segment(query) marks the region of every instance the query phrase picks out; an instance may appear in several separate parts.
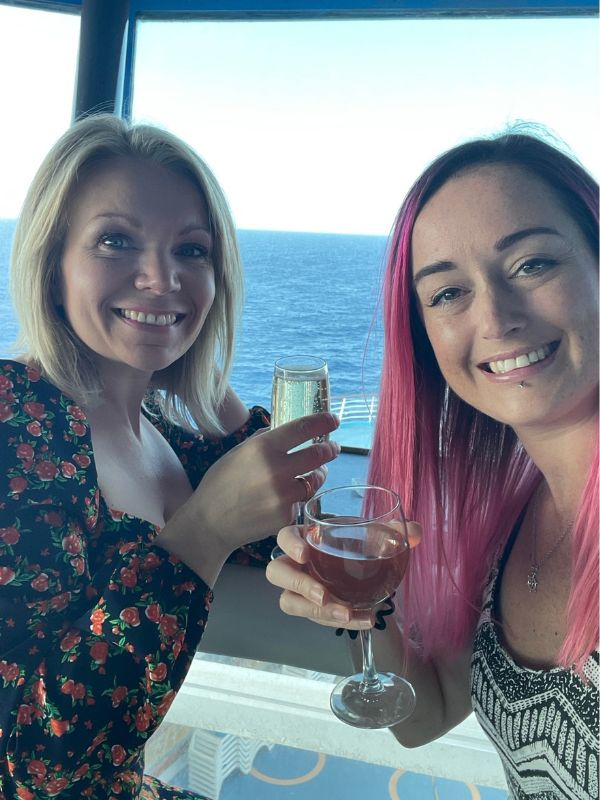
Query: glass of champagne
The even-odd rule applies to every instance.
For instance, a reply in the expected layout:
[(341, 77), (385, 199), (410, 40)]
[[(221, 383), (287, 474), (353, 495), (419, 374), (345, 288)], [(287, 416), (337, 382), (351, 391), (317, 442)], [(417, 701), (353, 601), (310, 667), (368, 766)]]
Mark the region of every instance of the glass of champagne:
[(327, 362), (320, 357), (300, 355), (280, 358), (275, 362), (272, 393), (272, 417), (271, 426), (274, 428), (300, 417), (322, 411), (329, 411), (329, 385)]
[[(311, 550), (308, 565), (309, 573), (326, 587), (334, 598), (358, 610), (370, 610), (395, 591), (402, 580), (408, 564), (409, 552), (406, 524), (398, 494), (388, 489), (376, 486), (344, 486), (323, 491), (308, 500), (305, 506), (303, 535)], [(335, 687), (330, 698), (331, 709), (338, 718), (355, 727), (375, 729), (392, 726), (408, 718), (415, 708), (416, 701), (414, 689), (406, 679), (389, 672), (381, 673), (376, 670), (372, 653), (371, 629), (360, 631), (363, 660), (363, 672), (346, 678)]]
[[(320, 357), (303, 355), (281, 357), (275, 361), (272, 390), (272, 409), (271, 428), (277, 427), (299, 417), (322, 411), (329, 411), (329, 386), (328, 367), (326, 361)], [(303, 508), (301, 502), (293, 505), (293, 518), (296, 524), (302, 524), (303, 516)], [(280, 547), (276, 546), (271, 553), (271, 559), (276, 558), (284, 554)], [(319, 437), (313, 441), (322, 441), (328, 437)], [(307, 442), (299, 447), (307, 446)]]

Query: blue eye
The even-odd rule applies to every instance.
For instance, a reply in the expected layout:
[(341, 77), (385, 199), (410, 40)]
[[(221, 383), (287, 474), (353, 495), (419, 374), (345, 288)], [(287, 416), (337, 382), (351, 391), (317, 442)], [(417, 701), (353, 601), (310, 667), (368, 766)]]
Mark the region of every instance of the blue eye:
[(105, 233), (100, 236), (97, 242), (97, 245), (116, 250), (127, 249), (131, 244), (129, 238), (122, 234), (114, 233)]
[(555, 260), (547, 258), (531, 258), (520, 265), (515, 271), (514, 275), (518, 277), (521, 276), (536, 276), (545, 272), (558, 264)]
[(201, 245), (194, 243), (187, 243), (179, 246), (177, 249), (177, 255), (187, 258), (209, 258), (209, 252), (207, 248)]
[(447, 288), (440, 291), (432, 296), (429, 303), (425, 304), (429, 307), (434, 307), (440, 305), (446, 305), (452, 302), (462, 295), (462, 290), (457, 288)]

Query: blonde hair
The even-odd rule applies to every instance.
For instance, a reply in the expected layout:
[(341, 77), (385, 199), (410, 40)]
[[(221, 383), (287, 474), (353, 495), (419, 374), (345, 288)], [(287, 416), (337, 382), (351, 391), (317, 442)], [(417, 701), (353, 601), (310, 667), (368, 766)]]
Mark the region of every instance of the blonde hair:
[(169, 132), (148, 124), (133, 124), (114, 116), (103, 114), (89, 117), (74, 124), (54, 145), (42, 163), (30, 187), (15, 231), (11, 260), (11, 291), (20, 327), (18, 345), (30, 363), (35, 363), (49, 381), (83, 405), (96, 403), (103, 386), (90, 351), (74, 333), (62, 315), (56, 299), (63, 245), (69, 225), (69, 213), (84, 171), (90, 166), (118, 156), (129, 156), (150, 161), (187, 177), (196, 185), (206, 201), (213, 243), (212, 254), (215, 278), (215, 298), (200, 334), (190, 349), (170, 366), (154, 374), (152, 384), (159, 404), (168, 419), (189, 429), (195, 426), (209, 433), (223, 433), (217, 411), (224, 398), (233, 354), (235, 326), (242, 300), (243, 279), (234, 223), (225, 197), (213, 173), (191, 147)]

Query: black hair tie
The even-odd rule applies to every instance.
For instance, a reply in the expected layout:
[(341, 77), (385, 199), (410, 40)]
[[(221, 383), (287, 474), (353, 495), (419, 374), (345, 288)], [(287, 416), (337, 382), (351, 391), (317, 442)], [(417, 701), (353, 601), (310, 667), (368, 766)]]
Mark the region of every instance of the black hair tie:
[[(379, 608), (375, 613), (375, 620), (374, 628), (378, 630), (384, 630), (386, 627), (385, 617), (393, 613), (395, 609), (395, 605), (393, 599), (395, 596), (395, 592), (381, 603)], [(337, 628), (335, 631), (336, 636), (342, 636), (346, 631), (352, 640), (357, 638), (359, 631), (355, 630), (351, 630), (344, 628)]]

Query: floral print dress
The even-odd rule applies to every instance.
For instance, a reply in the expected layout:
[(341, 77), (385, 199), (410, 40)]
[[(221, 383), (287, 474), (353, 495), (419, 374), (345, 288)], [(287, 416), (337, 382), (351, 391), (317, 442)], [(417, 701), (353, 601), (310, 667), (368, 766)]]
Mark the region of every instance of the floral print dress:
[[(153, 543), (158, 528), (149, 523), (108, 508), (100, 493), (87, 421), (81, 409), (31, 368), (11, 360), (0, 365), (0, 800), (62, 798), (186, 800), (200, 796), (166, 786), (143, 773), (143, 745), (163, 719), (185, 677), (205, 626), (213, 594), (189, 567)], [(269, 421), (263, 409), (253, 408), (248, 424), (227, 438), (215, 439), (189, 434), (158, 416), (149, 416), (177, 453), (194, 489), (214, 460)], [(266, 540), (238, 551), (233, 558), (242, 563), (265, 563), (274, 541)]]

